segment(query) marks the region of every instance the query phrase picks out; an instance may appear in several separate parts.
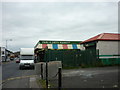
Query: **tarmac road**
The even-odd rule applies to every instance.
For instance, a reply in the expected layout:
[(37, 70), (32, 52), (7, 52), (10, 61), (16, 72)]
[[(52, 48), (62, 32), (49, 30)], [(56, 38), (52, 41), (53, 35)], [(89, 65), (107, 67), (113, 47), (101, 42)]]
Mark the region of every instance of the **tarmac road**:
[(27, 69), (23, 70), (19, 70), (19, 64), (14, 61), (10, 61), (12, 62), (9, 62), (5, 64), (2, 65), (2, 82), (3, 82), (2, 86), (3, 90), (5, 88), (29, 88), (30, 86), (30, 77), (34, 76), (35, 74), (35, 70)]

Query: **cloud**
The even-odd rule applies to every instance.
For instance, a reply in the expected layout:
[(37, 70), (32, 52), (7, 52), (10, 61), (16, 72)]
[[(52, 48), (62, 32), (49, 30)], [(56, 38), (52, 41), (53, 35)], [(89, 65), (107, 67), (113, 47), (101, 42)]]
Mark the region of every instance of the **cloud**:
[(107, 32), (116, 32), (118, 31), (117, 26), (118, 17), (117, 16), (118, 12), (117, 11), (117, 3), (109, 2), (105, 3), (101, 2), (100, 3), (96, 2), (71, 2), (73, 3), (67, 2), (56, 2), (58, 3), (53, 2), (49, 3), (50, 2), (36, 2), (32, 3), (24, 2), (16, 2), (18, 3), (13, 2), (7, 3), (9, 2), (4, 2), (2, 7), (3, 17), (2, 16), (3, 22), (2, 21), (3, 31), (3, 41), (5, 46), (5, 40), (8, 39), (12, 38), (13, 40), (11, 43), (11, 47), (8, 47), (13, 50), (17, 50), (21, 47), (34, 47), (36, 43), (40, 40), (67, 40), (77, 40), (82, 41), (92, 37), (100, 33)]

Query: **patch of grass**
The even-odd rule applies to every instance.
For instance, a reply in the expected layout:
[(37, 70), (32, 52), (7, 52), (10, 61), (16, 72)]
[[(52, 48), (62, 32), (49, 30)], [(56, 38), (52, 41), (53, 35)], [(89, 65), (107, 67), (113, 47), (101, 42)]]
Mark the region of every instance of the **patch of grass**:
[[(46, 80), (38, 79), (37, 81), (38, 85), (41, 85), (43, 87), (41, 88), (46, 88), (48, 90), (46, 87)], [(54, 85), (49, 82), (48, 87), (49, 88), (54, 87)]]
[(46, 81), (41, 79), (38, 79), (37, 81), (38, 85), (41, 85), (43, 87), (41, 88), (46, 88)]
[(52, 83), (50, 79), (49, 81), (49, 88), (55, 88), (55, 84)]
[(81, 67), (64, 67), (61, 69), (79, 69)]
[(113, 65), (109, 64), (111, 65), (106, 65), (101, 62), (97, 62), (90, 65), (84, 64), (83, 63), (79, 66), (66, 66), (68, 65), (64, 66), (64, 64), (62, 69), (76, 69), (85, 68), (89, 68), (102, 67), (115, 66), (120, 66), (120, 64), (111, 64)]

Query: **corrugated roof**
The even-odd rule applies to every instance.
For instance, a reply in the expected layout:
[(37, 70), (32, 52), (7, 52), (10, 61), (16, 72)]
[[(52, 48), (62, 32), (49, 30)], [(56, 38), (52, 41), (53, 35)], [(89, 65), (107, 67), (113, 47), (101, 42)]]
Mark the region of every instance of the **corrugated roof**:
[(115, 40), (120, 40), (120, 34), (116, 33), (118, 34), (112, 33), (104, 33), (100, 34), (96, 36), (82, 42), (81, 43), (81, 44), (93, 41), (97, 41), (104, 40), (102, 41), (106, 40), (108, 41)]

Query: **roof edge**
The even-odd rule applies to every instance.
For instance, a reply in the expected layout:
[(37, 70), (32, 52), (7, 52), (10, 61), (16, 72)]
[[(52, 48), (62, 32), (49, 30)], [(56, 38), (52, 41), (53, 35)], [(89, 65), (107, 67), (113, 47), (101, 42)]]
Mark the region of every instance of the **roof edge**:
[(102, 33), (100, 34), (99, 34), (95, 36), (84, 41), (79, 44), (82, 44), (94, 41), (102, 41), (100, 40), (107, 41), (120, 41), (119, 37), (118, 39), (102, 39), (103, 36), (107, 34), (118, 35), (120, 35), (120, 33)]

